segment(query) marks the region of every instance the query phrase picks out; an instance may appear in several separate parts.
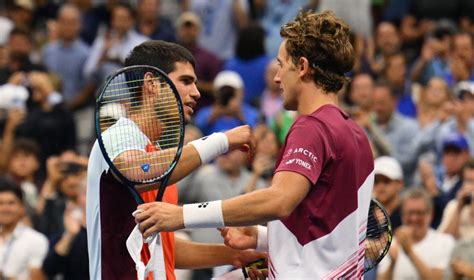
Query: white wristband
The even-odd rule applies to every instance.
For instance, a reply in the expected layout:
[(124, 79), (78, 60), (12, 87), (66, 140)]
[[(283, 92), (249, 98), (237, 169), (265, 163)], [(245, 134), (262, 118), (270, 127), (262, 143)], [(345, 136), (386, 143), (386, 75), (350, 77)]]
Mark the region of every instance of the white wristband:
[(193, 145), (197, 151), (200, 157), (203, 164), (211, 161), (220, 155), (228, 151), (229, 144), (227, 136), (223, 133), (219, 132), (220, 133), (214, 133), (208, 136), (189, 142), (189, 144)]
[(262, 226), (258, 225), (257, 228), (257, 242), (256, 251), (267, 252), (268, 252), (268, 246), (267, 231), (267, 227)]
[(184, 224), (185, 228), (216, 228), (224, 226), (224, 222), (222, 210), (222, 200), (206, 202), (201, 203), (187, 204), (183, 205), (183, 216)]

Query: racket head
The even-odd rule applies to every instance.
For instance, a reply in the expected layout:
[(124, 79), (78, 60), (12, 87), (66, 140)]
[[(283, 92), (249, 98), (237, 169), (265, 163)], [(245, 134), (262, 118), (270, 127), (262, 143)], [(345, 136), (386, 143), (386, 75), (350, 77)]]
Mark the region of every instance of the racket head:
[[(96, 102), (95, 119), (98, 144), (107, 163), (117, 177), (128, 185), (152, 184), (167, 178), (175, 167), (181, 155), (184, 139), (184, 128), (185, 120), (181, 98), (175, 86), (166, 73), (155, 67), (144, 65), (136, 65), (120, 69), (110, 76), (101, 87)], [(115, 158), (122, 152), (133, 150), (132, 155), (127, 156), (127, 161), (118, 162)], [(145, 156), (148, 152), (161, 151), (160, 157)]]
[(385, 257), (389, 250), (393, 236), (392, 227), (389, 216), (385, 208), (375, 199), (371, 199), (369, 209), (369, 213), (367, 225), (365, 246), (366, 246), (365, 250), (364, 273), (374, 268)]

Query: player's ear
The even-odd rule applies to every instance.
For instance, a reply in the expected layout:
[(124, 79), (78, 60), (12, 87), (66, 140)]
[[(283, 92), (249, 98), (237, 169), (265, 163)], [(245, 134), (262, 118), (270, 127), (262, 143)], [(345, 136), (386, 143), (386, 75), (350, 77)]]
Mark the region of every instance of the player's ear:
[(308, 74), (310, 74), (310, 67), (308, 59), (305, 57), (300, 57), (299, 60), (299, 65), (297, 66), (298, 68), (300, 78), (302, 78), (302, 79)]
[(150, 72), (146, 72), (144, 75), (144, 79), (143, 83), (145, 91), (146, 92), (151, 92), (149, 93), (157, 92), (158, 82), (157, 78)]

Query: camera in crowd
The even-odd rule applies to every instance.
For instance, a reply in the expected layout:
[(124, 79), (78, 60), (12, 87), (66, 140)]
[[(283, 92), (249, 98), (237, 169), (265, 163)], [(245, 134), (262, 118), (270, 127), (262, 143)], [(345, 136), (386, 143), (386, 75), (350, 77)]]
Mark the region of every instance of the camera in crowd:
[(74, 175), (82, 172), (86, 170), (86, 167), (83, 165), (76, 162), (68, 161), (66, 162), (61, 162), (59, 167), (61, 172), (66, 175)]

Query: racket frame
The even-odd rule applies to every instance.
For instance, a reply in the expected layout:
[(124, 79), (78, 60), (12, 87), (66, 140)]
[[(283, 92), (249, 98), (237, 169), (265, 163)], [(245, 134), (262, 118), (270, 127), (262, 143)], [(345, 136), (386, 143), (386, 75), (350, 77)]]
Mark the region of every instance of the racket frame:
[[(392, 226), (389, 215), (385, 208), (384, 208), (380, 202), (373, 198), (372, 198), (370, 203), (369, 210), (370, 211), (376, 207), (377, 208), (381, 210), (386, 220), (387, 224), (383, 226), (384, 230), (381, 232), (386, 232), (387, 234), (387, 241), (384, 248), (382, 252), (377, 258), (377, 259), (371, 262), (372, 266), (369, 268), (364, 266), (364, 274), (369, 271), (376, 267), (380, 262), (387, 254), (391, 245), (391, 243), (393, 239), (393, 235)], [(370, 206), (375, 203), (375, 206)], [(369, 213), (370, 217), (371, 213)], [(367, 228), (368, 232), (369, 228)]]
[[(136, 189), (134, 185), (151, 185), (161, 182), (156, 199), (156, 201), (161, 201), (170, 176), (177, 164), (181, 155), (184, 143), (184, 121), (185, 123), (183, 104), (180, 96), (174, 84), (165, 72), (158, 68), (147, 65), (135, 65), (122, 68), (118, 70), (108, 77), (106, 81), (99, 89), (99, 93), (96, 99), (95, 116), (95, 126), (98, 143), (103, 156), (109, 167), (117, 178), (120, 181), (128, 187), (137, 203), (140, 204), (145, 203)], [(103, 142), (101, 134), (100, 119), (100, 110), (103, 101), (102, 99), (110, 83), (118, 76), (134, 69), (143, 69), (148, 68), (152, 72), (158, 72), (170, 87), (176, 98), (180, 121), (180, 129), (179, 142), (177, 148), (176, 154), (173, 161), (166, 171), (162, 175), (157, 178), (153, 179), (149, 182), (139, 182), (130, 180), (121, 173), (109, 157)]]

